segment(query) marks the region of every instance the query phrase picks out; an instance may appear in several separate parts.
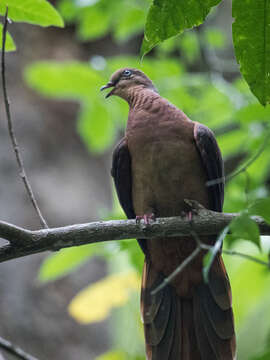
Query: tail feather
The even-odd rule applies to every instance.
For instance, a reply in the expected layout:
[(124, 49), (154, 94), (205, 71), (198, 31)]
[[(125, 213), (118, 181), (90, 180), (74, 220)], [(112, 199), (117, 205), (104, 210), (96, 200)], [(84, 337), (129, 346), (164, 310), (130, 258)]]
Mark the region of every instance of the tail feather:
[(226, 310), (231, 308), (232, 300), (230, 284), (228, 276), (221, 256), (217, 256), (213, 264), (212, 265), (211, 270), (209, 274), (209, 287), (212, 295), (214, 299), (221, 309)]
[[(210, 346), (215, 355), (216, 356), (205, 358), (208, 359), (226, 360), (230, 360), (234, 359), (233, 348), (231, 345), (231, 341), (234, 336), (234, 330), (231, 334), (231, 326), (226, 334), (224, 329), (222, 334), (225, 339), (220, 337), (213, 324), (216, 320), (214, 315), (218, 313), (217, 307), (216, 303), (214, 310), (209, 308), (207, 303), (206, 306), (203, 299), (205, 293), (209, 292), (208, 286), (204, 284), (197, 290), (194, 296), (194, 315), (195, 328), (199, 325), (203, 327), (205, 335), (208, 341), (204, 342), (199, 341), (199, 346), (201, 353), (203, 350), (203, 348)], [(210, 320), (209, 314), (212, 310), (212, 316), (213, 321)], [(208, 310), (205, 308), (208, 307)]]
[(182, 319), (178, 335), (176, 332), (175, 336), (176, 340), (180, 335), (182, 339), (182, 351), (173, 359), (181, 360), (179, 359), (192, 360), (202, 360), (201, 354), (198, 347), (197, 338), (195, 331), (194, 320), (193, 305), (193, 301), (190, 299), (179, 298), (179, 301), (181, 301), (182, 307)]
[(174, 307), (175, 305), (176, 312), (175, 310), (174, 327), (173, 331), (170, 335), (172, 339), (171, 351), (170, 352), (168, 360), (171, 360), (179, 358), (179, 354), (181, 353), (182, 349), (182, 338), (177, 336), (174, 336), (174, 334), (181, 334), (181, 327), (182, 311), (181, 300), (176, 296), (174, 296), (175, 302)]
[(157, 315), (164, 296), (166, 293), (166, 291), (161, 291), (156, 294), (153, 299), (151, 295), (151, 291), (162, 282), (163, 276), (155, 271), (153, 271), (153, 268), (145, 263), (143, 270), (142, 280), (141, 299), (141, 311), (143, 319), (144, 324), (151, 324), (154, 320)]
[(173, 303), (175, 299), (169, 292), (170, 289), (166, 289), (164, 292), (163, 300), (156, 315), (151, 323), (145, 324), (146, 331), (145, 332), (146, 340), (149, 345), (156, 346), (159, 344), (164, 337), (166, 331), (168, 332), (169, 321), (171, 321), (172, 315), (175, 315), (175, 307)]
[(203, 308), (202, 310), (204, 311), (206, 316), (209, 320), (213, 329), (220, 338), (225, 340), (230, 339), (234, 336), (233, 314), (231, 308), (224, 310), (219, 307), (214, 300), (211, 294), (207, 285), (203, 284), (203, 285), (199, 287), (198, 291)]
[(225, 270), (222, 259), (217, 258), (210, 272), (209, 284), (201, 283), (194, 287), (193, 296), (189, 298), (183, 298), (178, 295), (174, 285), (169, 285), (155, 295), (151, 296), (151, 291), (157, 287), (163, 280), (164, 276), (154, 268), (149, 259), (145, 263), (141, 299), (141, 307), (144, 324), (147, 358), (149, 360), (231, 360), (235, 359), (235, 339), (231, 301), (230, 285)]
[(156, 360), (172, 360), (176, 358), (171, 357), (173, 340), (174, 340), (175, 327), (177, 326), (177, 320), (182, 313), (178, 314), (177, 303), (177, 297), (171, 293), (176, 291), (169, 285), (155, 295), (151, 296), (151, 291), (153, 290), (163, 281), (164, 277), (153, 268), (150, 264), (150, 262), (145, 262), (142, 281), (141, 304), (141, 309), (144, 325), (147, 359)]
[[(209, 341), (203, 322), (198, 319), (201, 319), (201, 314), (200, 307), (197, 303), (198, 300), (199, 302), (199, 298), (195, 297), (194, 302), (194, 321), (196, 325), (195, 328), (199, 351), (201, 355), (201, 359), (218, 360), (214, 351)], [(185, 359), (184, 357), (183, 360)]]
[(175, 359), (171, 356), (171, 354), (173, 350), (174, 336), (173, 336), (175, 329), (177, 316), (176, 307), (176, 298), (167, 293), (167, 296), (170, 297), (172, 301), (170, 309), (170, 315), (166, 331), (163, 337), (157, 346), (153, 347), (152, 348), (152, 357), (148, 358), (149, 359), (156, 359), (171, 360)]

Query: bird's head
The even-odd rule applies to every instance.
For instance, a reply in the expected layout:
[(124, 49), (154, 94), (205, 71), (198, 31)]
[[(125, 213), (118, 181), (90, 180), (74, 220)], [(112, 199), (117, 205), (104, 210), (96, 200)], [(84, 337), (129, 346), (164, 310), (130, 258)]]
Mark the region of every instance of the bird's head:
[(106, 99), (107, 98), (112, 95), (116, 95), (128, 101), (134, 89), (148, 88), (156, 92), (156, 90), (151, 80), (141, 71), (137, 69), (131, 68), (122, 68), (113, 73), (109, 81), (106, 85), (102, 86), (100, 90), (102, 91), (105, 89), (111, 88), (113, 89), (106, 95)]

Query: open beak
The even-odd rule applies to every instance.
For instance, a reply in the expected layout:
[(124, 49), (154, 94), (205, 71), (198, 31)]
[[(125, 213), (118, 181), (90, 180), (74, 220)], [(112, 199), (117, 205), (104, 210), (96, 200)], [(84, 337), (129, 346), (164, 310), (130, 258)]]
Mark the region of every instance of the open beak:
[[(111, 81), (108, 82), (108, 83), (100, 88), (100, 91), (102, 91), (109, 88), (113, 87), (116, 85)], [(113, 93), (113, 89), (114, 90), (113, 88), (105, 97), (106, 98), (110, 97)]]

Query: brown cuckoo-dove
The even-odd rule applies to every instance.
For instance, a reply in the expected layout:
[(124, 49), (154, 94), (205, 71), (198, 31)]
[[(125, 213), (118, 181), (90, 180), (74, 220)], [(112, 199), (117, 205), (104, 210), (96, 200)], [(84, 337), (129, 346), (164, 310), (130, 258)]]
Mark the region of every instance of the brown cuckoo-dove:
[[(142, 218), (148, 223), (150, 216), (165, 217), (180, 215), (186, 210), (184, 199), (194, 199), (207, 208), (221, 213), (224, 199), (224, 183), (219, 181), (210, 186), (206, 186), (207, 181), (215, 179), (223, 179), (223, 163), (220, 151), (213, 134), (206, 126), (190, 120), (184, 113), (159, 95), (151, 80), (142, 71), (132, 68), (124, 68), (115, 72), (108, 83), (101, 89), (112, 88), (106, 97), (117, 95), (129, 103), (129, 114), (125, 136), (116, 147), (113, 154), (112, 174), (120, 203), (128, 218)], [(145, 261), (142, 280), (141, 301), (141, 308), (144, 326), (147, 360), (234, 360), (236, 355), (235, 336), (229, 280), (220, 253), (216, 257), (209, 273), (209, 282), (205, 283), (202, 276), (202, 260), (205, 253), (200, 253), (174, 280), (161, 291), (152, 296), (151, 292), (187, 258), (196, 247), (194, 237), (177, 238), (139, 239), (139, 243), (145, 255)], [(215, 237), (201, 237), (201, 241), (211, 245), (215, 242)]]

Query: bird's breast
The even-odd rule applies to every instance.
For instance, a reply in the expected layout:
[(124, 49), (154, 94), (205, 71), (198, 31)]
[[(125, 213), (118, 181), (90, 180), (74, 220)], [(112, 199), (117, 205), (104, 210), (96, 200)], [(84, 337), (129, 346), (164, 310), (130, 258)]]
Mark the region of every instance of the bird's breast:
[(131, 155), (132, 171), (132, 194), (135, 213), (139, 215), (147, 213), (154, 213), (158, 216), (168, 216), (179, 215), (184, 209), (184, 198), (197, 200), (206, 206), (208, 205), (208, 198), (207, 191), (205, 187), (206, 177), (193, 137), (193, 124), (191, 121), (187, 122), (177, 121), (155, 122), (148, 119), (148, 121), (134, 123), (127, 133), (127, 138), (129, 150)]

